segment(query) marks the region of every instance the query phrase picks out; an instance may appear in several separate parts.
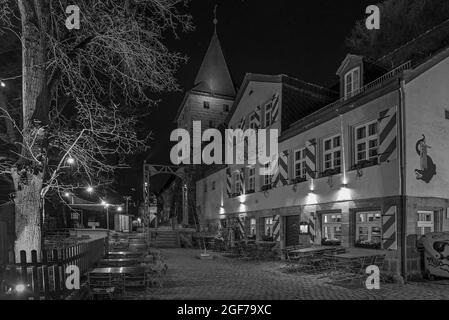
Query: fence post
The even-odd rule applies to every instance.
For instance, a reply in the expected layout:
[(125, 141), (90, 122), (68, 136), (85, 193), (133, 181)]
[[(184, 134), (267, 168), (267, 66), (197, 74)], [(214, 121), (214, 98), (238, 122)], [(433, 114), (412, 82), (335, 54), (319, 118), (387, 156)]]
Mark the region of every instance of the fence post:
[(43, 286), (44, 286), (43, 290), (44, 296), (46, 300), (49, 298), (49, 283), (48, 264), (48, 252), (45, 250), (43, 250), (42, 253), (42, 258), (43, 266), (42, 264), (43, 282)]
[(60, 297), (60, 290), (61, 290), (60, 286), (61, 282), (60, 277), (60, 261), (57, 248), (56, 250), (55, 248), (53, 251), (53, 257), (55, 265), (54, 265), (55, 291), (55, 296), (58, 300)]
[(25, 285), (28, 283), (27, 266), (27, 256), (26, 251), (22, 250), (20, 252), (20, 262), (21, 266), (20, 279)]
[(41, 285), (39, 281), (38, 272), (38, 265), (37, 251), (32, 249), (31, 253), (32, 271), (32, 285), (34, 296), (37, 300), (40, 297)]

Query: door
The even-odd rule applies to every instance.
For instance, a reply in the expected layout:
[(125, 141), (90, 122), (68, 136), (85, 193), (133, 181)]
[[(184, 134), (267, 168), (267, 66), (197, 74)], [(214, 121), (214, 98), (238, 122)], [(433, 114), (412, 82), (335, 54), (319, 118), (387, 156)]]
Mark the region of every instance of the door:
[(286, 229), (285, 246), (290, 246), (297, 245), (299, 244), (300, 226), (300, 219), (299, 215), (295, 216), (287, 216), (285, 217), (286, 225)]

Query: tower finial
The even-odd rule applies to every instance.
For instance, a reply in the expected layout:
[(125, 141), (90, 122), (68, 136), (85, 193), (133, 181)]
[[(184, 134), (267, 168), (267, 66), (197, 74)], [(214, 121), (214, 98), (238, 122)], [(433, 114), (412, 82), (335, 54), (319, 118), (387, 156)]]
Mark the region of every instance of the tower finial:
[(218, 22), (217, 15), (217, 9), (218, 5), (216, 4), (215, 3), (214, 10), (214, 21), (213, 19), (214, 27), (215, 28), (214, 31), (216, 33), (217, 26)]

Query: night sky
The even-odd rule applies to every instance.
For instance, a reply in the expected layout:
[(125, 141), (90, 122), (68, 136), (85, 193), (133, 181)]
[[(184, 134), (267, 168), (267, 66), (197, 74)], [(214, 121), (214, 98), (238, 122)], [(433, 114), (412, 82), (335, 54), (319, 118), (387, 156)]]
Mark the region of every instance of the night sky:
[[(186, 9), (193, 17), (195, 30), (189, 33), (180, 34), (180, 39), (176, 40), (166, 39), (169, 48), (186, 54), (190, 59), (180, 69), (176, 76), (183, 91), (164, 95), (160, 104), (146, 120), (145, 124), (153, 133), (154, 141), (147, 156), (148, 162), (158, 164), (170, 164), (169, 155), (172, 144), (169, 139), (170, 133), (175, 127), (174, 119), (185, 92), (191, 88), (213, 33), (213, 7), (218, 3), (217, 16), (219, 21), (217, 31), (234, 84), (238, 88), (247, 72), (267, 74), (285, 74), (309, 82), (329, 87), (335, 85), (337, 80), (335, 73), (347, 53), (344, 42), (356, 21), (365, 17), (365, 8), (374, 1), (346, 1), (324, 0), (305, 1), (281, 0), (272, 1), (252, 0), (192, 0)], [(131, 185), (141, 181), (141, 164), (138, 160), (131, 171), (126, 172), (126, 182)], [(153, 190), (157, 190), (164, 179), (155, 179), (152, 183)], [(131, 175), (135, 175), (136, 179), (129, 179)]]

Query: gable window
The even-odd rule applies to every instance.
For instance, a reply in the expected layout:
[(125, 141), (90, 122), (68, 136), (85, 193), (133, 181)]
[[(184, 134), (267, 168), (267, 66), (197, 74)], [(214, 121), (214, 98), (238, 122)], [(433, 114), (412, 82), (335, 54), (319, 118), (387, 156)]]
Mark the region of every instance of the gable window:
[(370, 245), (371, 248), (380, 248), (381, 240), (381, 212), (377, 211), (370, 211), (366, 212), (358, 212), (356, 215), (356, 245)]
[(272, 107), (271, 103), (270, 103), (265, 106), (265, 120), (264, 127), (266, 128), (272, 125)]
[(328, 170), (334, 170), (339, 173), (341, 170), (341, 160), (342, 156), (341, 143), (341, 136), (339, 135), (331, 138), (325, 139), (323, 145), (323, 153), (324, 165), (323, 167), (325, 172)]
[(249, 125), (250, 129), (257, 129), (256, 118), (255, 112), (254, 114), (253, 112), (250, 116), (250, 120)]
[(326, 214), (322, 216), (322, 228), (323, 236), (324, 240), (337, 241), (341, 241), (342, 237), (342, 214), (336, 214), (338, 213), (334, 214)]
[(225, 112), (229, 112), (230, 110), (230, 106), (228, 104), (224, 104), (223, 107), (223, 111)]
[(208, 101), (204, 101), (203, 105), (204, 107), (204, 109), (210, 109), (210, 103)]
[(248, 191), (255, 191), (255, 173), (256, 169), (254, 168), (250, 168), (248, 172), (248, 187), (249, 187)]
[(351, 70), (347, 73), (345, 74), (344, 79), (344, 94), (345, 98), (349, 98), (356, 94), (357, 92), (360, 88), (360, 67), (358, 67)]
[(294, 179), (306, 179), (306, 149), (298, 149), (300, 150), (295, 150), (294, 155)]
[(432, 211), (418, 211), (417, 230), (417, 234), (418, 236), (422, 236), (428, 233), (433, 232), (434, 232), (434, 212)]
[(359, 126), (355, 128), (355, 146), (356, 160), (356, 164), (365, 163), (363, 162), (369, 161), (377, 164), (378, 156), (378, 125), (377, 120), (369, 123)]

